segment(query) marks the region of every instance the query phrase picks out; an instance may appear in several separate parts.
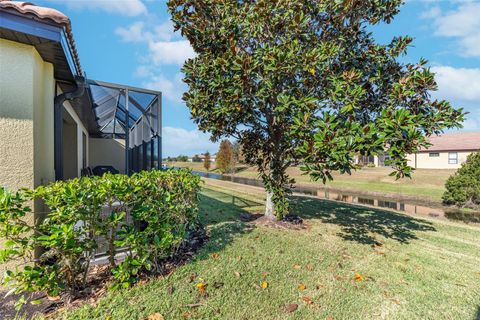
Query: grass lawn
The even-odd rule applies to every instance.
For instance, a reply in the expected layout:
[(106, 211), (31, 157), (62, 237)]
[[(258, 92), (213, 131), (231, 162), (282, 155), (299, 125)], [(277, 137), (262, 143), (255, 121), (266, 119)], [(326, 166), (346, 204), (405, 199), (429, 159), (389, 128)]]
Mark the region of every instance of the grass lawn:
[[(392, 170), (389, 168), (365, 168), (356, 171), (351, 175), (347, 174), (343, 175), (336, 173), (334, 175), (334, 181), (327, 183), (327, 187), (344, 190), (366, 193), (382, 193), (382, 195), (387, 195), (408, 196), (418, 198), (423, 198), (429, 201), (440, 202), (444, 190), (444, 186), (447, 178), (455, 172), (455, 170), (431, 169), (417, 169), (414, 173), (412, 179), (407, 179), (396, 180), (388, 175)], [(299, 185), (312, 185), (323, 186), (322, 182), (317, 182), (311, 181), (310, 177), (303, 175), (298, 167), (292, 167), (287, 170), (289, 175), (295, 179)], [(239, 164), (237, 168), (237, 176), (253, 178), (257, 178), (257, 173), (255, 168)], [(206, 171), (203, 166), (203, 163), (179, 162), (173, 162), (168, 164), (179, 167), (187, 167), (197, 171)], [(214, 162), (212, 165), (212, 171), (215, 172)]]
[[(201, 194), (201, 219), (208, 229), (210, 240), (194, 260), (180, 267), (168, 277), (155, 279), (127, 290), (111, 292), (95, 304), (57, 315), (65, 319), (144, 319), (157, 311), (166, 319), (408, 319), (480, 319), (480, 228), (459, 223), (422, 220), (395, 213), (308, 198), (296, 197), (292, 198), (294, 211), (302, 216), (308, 226), (307, 231), (279, 230), (255, 226), (239, 221), (241, 212), (257, 212), (263, 210), (264, 194), (261, 190), (220, 181), (208, 181)], [(298, 304), (298, 309), (290, 314), (283, 309), (286, 304)], [(206, 295), (199, 295), (198, 282), (207, 283)], [(263, 280), (269, 285), (265, 289), (261, 287)]]

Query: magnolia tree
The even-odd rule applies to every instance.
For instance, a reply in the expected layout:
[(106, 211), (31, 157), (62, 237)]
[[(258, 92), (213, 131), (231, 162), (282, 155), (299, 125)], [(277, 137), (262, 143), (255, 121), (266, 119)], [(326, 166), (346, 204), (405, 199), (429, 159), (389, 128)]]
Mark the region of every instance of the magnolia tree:
[(282, 216), (288, 212), (287, 194), (294, 181), (287, 176), (286, 169), (292, 165), (301, 164), (304, 172), (324, 182), (333, 178), (331, 172), (351, 173), (356, 155), (387, 155), (396, 177), (410, 176), (412, 171), (407, 162), (406, 155), (428, 145), (426, 137), (441, 133), (445, 128), (460, 127), (464, 116), (462, 109), (455, 109), (448, 102), (431, 99), (430, 92), (438, 88), (425, 60), (414, 63), (402, 63), (397, 59), (405, 54), (412, 39), (408, 37), (397, 37), (387, 44), (378, 44), (369, 30), (370, 26), (390, 22), (399, 11), (402, 0), (222, 0), (168, 0), (168, 6), (175, 26), (189, 41), (196, 53), (195, 58), (187, 60), (183, 68), (188, 89), (183, 98), (200, 129), (211, 133), (213, 138), (234, 137), (240, 142), (247, 162), (256, 166), (267, 190), (266, 215)]

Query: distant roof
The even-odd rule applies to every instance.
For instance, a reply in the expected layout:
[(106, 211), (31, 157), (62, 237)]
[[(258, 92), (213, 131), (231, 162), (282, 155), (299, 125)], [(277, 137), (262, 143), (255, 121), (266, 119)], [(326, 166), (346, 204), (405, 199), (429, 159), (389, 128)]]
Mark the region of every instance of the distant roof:
[(55, 9), (37, 6), (30, 2), (20, 1), (0, 0), (0, 9), (19, 15), (44, 22), (53, 23), (60, 26), (64, 26), (69, 43), (69, 44), (74, 60), (74, 62), (80, 74), (83, 74), (81, 67), (79, 58), (73, 37), (70, 19), (63, 13)]
[(443, 151), (464, 151), (471, 150), (473, 151), (480, 150), (480, 132), (461, 132), (457, 133), (451, 133), (445, 134), (438, 136), (433, 136), (428, 139), (432, 145), (430, 148), (422, 150), (420, 152)]

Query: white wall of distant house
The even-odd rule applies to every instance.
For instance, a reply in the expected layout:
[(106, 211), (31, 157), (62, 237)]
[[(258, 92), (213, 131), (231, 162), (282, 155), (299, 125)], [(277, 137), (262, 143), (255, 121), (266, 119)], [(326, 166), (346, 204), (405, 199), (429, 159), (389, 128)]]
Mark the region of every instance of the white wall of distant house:
[(422, 169), (456, 169), (460, 168), (462, 163), (466, 161), (468, 155), (472, 153), (472, 151), (430, 151), (426, 152), (420, 152), (413, 155), (409, 155), (410, 165), (417, 168)]

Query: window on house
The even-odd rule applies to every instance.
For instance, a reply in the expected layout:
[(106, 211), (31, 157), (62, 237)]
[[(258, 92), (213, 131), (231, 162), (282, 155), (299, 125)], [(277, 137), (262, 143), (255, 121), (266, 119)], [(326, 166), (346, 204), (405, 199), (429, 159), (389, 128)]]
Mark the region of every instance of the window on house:
[(429, 153), (429, 157), (438, 157), (441, 155), (438, 153)]
[(451, 164), (458, 164), (458, 153), (456, 152), (449, 152), (448, 157), (448, 163)]

